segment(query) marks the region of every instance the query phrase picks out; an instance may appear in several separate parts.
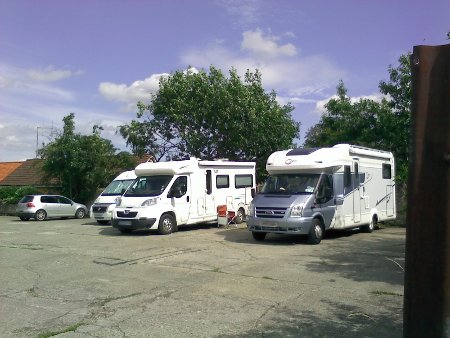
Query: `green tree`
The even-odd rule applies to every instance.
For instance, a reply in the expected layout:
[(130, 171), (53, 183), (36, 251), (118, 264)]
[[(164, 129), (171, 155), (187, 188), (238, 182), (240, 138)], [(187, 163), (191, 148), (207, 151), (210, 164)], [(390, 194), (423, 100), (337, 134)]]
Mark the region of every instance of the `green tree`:
[(389, 81), (381, 81), (379, 85), (380, 91), (387, 96), (379, 102), (364, 98), (354, 102), (347, 96), (347, 91), (342, 80), (337, 87), (337, 98), (330, 99), (325, 106), (326, 111), (322, 116), (318, 124), (309, 129), (306, 135), (304, 145), (310, 147), (331, 146), (338, 143), (349, 143), (392, 151), (396, 159), (397, 167), (397, 178), (399, 183), (405, 183), (407, 175), (409, 142), (410, 134), (411, 77), (409, 55), (402, 55), (399, 59), (399, 65), (396, 69), (390, 65), (388, 70), (390, 77)]
[(293, 121), (290, 113), (294, 108), (290, 103), (282, 106), (276, 101), (276, 92), (265, 93), (261, 81), (261, 73), (247, 71), (242, 82), (235, 69), (230, 69), (228, 78), (220, 70), (211, 66), (208, 73), (203, 70), (197, 73), (189, 69), (185, 71), (178, 71), (160, 80), (159, 91), (153, 95), (150, 104), (138, 103), (138, 120), (133, 120), (130, 124), (121, 126), (120, 132), (135, 153), (149, 152), (159, 160), (164, 157), (171, 159), (193, 156), (203, 159), (226, 158), (233, 160), (249, 160), (257, 162), (258, 174), (259, 179), (263, 175), (267, 158), (273, 151), (290, 147), (293, 141), (299, 134), (300, 124)]
[(98, 188), (104, 186), (110, 182), (113, 177), (123, 170), (134, 168), (136, 164), (136, 160), (131, 155), (122, 153), (116, 154), (116, 150), (110, 141), (105, 139), (100, 136), (101, 127), (94, 125), (92, 135), (82, 135), (75, 132), (74, 114), (72, 113), (63, 118), (64, 125), (63, 132), (38, 152), (44, 161), (43, 170), (47, 180), (57, 179), (61, 185), (61, 193), (78, 201), (86, 203), (94, 197)]

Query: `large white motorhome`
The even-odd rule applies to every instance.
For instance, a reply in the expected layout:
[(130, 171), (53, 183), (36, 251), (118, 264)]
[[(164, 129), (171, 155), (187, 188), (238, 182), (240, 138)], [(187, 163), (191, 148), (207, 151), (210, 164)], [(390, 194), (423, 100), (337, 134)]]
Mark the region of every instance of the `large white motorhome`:
[(247, 225), (255, 240), (261, 241), (265, 239), (267, 233), (288, 234), (308, 234), (308, 243), (319, 244), (325, 231), (329, 229), (344, 229), (360, 227), (364, 232), (372, 232), (376, 223), (396, 219), (394, 168), (394, 159), (392, 153), (348, 144), (338, 144), (333, 147), (316, 149), (293, 149), (275, 152), (267, 159), (266, 168), (269, 175), (260, 192), (255, 197), (251, 203)]
[(133, 169), (132, 171), (127, 171), (120, 174), (111, 182), (97, 198), (92, 206), (91, 205), (90, 214), (91, 218), (95, 219), (99, 224), (106, 224), (112, 220), (112, 216), (113, 210), (116, 204), (116, 199), (124, 193), (124, 192), (134, 180), (136, 176)]
[(136, 229), (156, 229), (162, 234), (168, 234), (177, 230), (177, 226), (208, 222), (217, 222), (217, 206), (226, 205), (231, 210), (236, 211), (236, 221), (240, 222), (246, 217), (249, 205), (252, 199), (252, 191), (255, 187), (255, 162), (235, 162), (224, 160), (205, 161), (192, 157), (187, 160), (139, 164), (135, 169), (136, 179), (119, 200), (113, 214), (112, 225), (124, 234)]

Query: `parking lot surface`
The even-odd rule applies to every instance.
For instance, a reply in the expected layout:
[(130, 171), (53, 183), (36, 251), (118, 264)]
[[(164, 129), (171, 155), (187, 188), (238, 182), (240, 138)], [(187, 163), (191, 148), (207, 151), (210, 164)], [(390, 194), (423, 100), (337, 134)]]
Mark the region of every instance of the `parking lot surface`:
[(402, 337), (402, 323), (405, 229), (392, 227), (383, 228), (370, 234), (354, 231), (329, 233), (320, 245), (307, 245), (305, 237), (287, 236), (269, 234), (264, 242), (255, 242), (244, 224), (225, 228), (209, 225), (188, 227), (166, 237), (144, 230), (124, 236), (110, 226), (101, 226), (89, 219), (34, 221), (21, 222), (17, 217), (0, 216), (0, 337), (41, 337), (54, 335), (58, 337), (381, 337)]

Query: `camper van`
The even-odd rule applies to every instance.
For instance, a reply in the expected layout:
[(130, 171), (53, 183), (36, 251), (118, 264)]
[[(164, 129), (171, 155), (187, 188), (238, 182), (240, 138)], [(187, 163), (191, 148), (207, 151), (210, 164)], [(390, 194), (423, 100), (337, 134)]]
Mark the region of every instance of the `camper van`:
[(162, 234), (168, 234), (176, 231), (178, 226), (207, 222), (217, 222), (217, 206), (226, 204), (229, 209), (235, 210), (237, 222), (243, 221), (248, 212), (248, 207), (252, 199), (252, 191), (255, 187), (255, 162), (235, 162), (224, 160), (205, 161), (192, 157), (188, 160), (151, 163), (144, 163), (137, 166), (135, 172), (137, 178), (118, 201), (113, 213), (113, 226), (123, 233), (138, 229), (156, 229)]
[(394, 159), (392, 153), (348, 144), (338, 144), (333, 147), (316, 149), (293, 149), (275, 152), (269, 156), (266, 166), (269, 175), (262, 188), (251, 202), (247, 226), (256, 241), (263, 241), (268, 233), (285, 234), (303, 234), (308, 236), (308, 243), (317, 244), (322, 240), (324, 232), (329, 229), (346, 229), (359, 227), (366, 232), (372, 232), (377, 223), (396, 219), (394, 168)]
[(120, 174), (110, 183), (98, 197), (95, 201), (90, 210), (90, 214), (91, 218), (95, 219), (99, 224), (106, 224), (111, 221), (112, 217), (112, 212), (116, 204), (116, 199), (123, 194), (128, 187), (134, 180), (136, 176), (133, 170), (131, 171), (127, 171)]

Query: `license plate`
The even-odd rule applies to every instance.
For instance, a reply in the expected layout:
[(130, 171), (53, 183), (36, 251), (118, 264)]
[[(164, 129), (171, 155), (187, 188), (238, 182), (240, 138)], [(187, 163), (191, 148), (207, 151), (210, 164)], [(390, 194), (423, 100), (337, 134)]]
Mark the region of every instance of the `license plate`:
[(263, 222), (262, 221), (261, 226), (268, 228), (275, 228), (279, 226), (275, 223), (275, 224), (273, 223)]
[(118, 223), (119, 225), (130, 226), (131, 226), (132, 222), (130, 221), (124, 221), (120, 220)]

